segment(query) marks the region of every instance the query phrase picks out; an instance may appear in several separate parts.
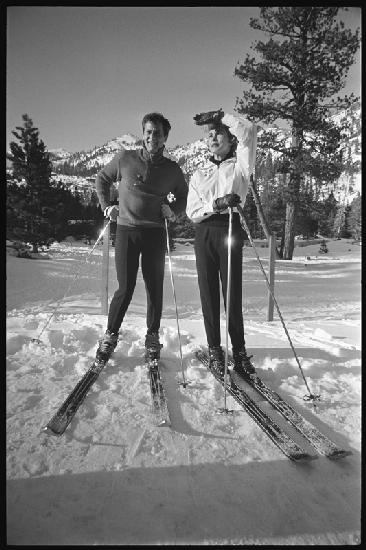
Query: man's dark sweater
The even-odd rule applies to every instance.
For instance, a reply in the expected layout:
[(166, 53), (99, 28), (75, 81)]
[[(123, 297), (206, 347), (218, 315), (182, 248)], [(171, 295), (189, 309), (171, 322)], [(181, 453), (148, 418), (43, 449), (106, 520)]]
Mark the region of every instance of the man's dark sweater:
[(102, 210), (110, 205), (110, 186), (117, 181), (119, 185), (119, 214), (116, 224), (129, 227), (164, 227), (164, 221), (161, 214), (161, 205), (169, 193), (173, 194), (176, 200), (169, 206), (176, 215), (185, 211), (188, 189), (183, 173), (177, 163), (163, 156), (163, 150), (152, 156), (144, 148), (139, 150), (128, 150), (124, 149), (113, 158), (98, 174), (96, 180), (96, 190)]

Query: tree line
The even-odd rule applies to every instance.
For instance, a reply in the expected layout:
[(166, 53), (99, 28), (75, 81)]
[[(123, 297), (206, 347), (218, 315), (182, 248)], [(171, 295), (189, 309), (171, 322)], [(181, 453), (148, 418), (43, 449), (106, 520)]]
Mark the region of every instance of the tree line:
[(97, 162), (91, 167), (87, 167), (82, 161), (76, 162), (71, 164), (69, 161), (65, 160), (64, 162), (59, 162), (54, 165), (53, 169), (56, 174), (60, 174), (70, 176), (87, 177), (91, 177), (96, 175), (103, 167), (103, 165)]
[[(23, 115), (23, 127), (17, 127), (13, 133), (21, 143), (11, 142), (9, 159), (13, 165), (13, 178), (7, 182), (7, 238), (30, 242), (36, 251), (38, 245), (43, 245), (55, 240), (59, 241), (70, 235), (95, 239), (103, 221), (103, 217), (95, 190), (73, 191), (59, 180), (51, 178), (52, 163), (36, 128), (28, 115)], [(301, 235), (305, 238), (311, 238), (319, 234), (323, 237), (361, 238), (361, 198), (360, 194), (349, 204), (340, 204), (331, 191), (326, 198), (319, 199), (319, 188), (309, 185), (299, 191), (299, 204), (294, 229), (296, 235)], [(268, 226), (281, 240), (280, 257), (283, 257), (286, 213), (286, 187), (284, 181), (287, 175), (279, 175), (278, 165), (269, 152), (263, 161), (256, 164), (256, 185), (260, 187), (260, 202)], [(266, 238), (253, 195), (249, 189), (244, 207), (244, 212), (252, 238)], [(193, 224), (185, 214), (181, 214), (170, 226), (171, 239), (178, 238), (193, 238), (195, 232)], [(111, 229), (112, 238), (116, 230), (113, 223)], [(351, 171), (350, 179), (355, 174)], [(70, 224), (72, 220), (78, 222)], [(172, 249), (175, 243), (171, 242)]]

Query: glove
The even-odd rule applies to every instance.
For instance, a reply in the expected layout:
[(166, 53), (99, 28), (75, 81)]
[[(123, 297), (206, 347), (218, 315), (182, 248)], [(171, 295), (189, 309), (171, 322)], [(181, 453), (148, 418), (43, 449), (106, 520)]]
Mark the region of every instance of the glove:
[(112, 205), (107, 207), (106, 207), (104, 211), (104, 215), (106, 218), (110, 218), (111, 221), (116, 221), (119, 213), (119, 209), (117, 205)]
[(224, 113), (221, 107), (219, 110), (212, 111), (196, 114), (193, 118), (195, 122), (195, 124), (200, 126), (202, 125), (219, 123), (224, 116)]
[(213, 205), (214, 211), (219, 211), (224, 210), (230, 207), (234, 207), (238, 205), (241, 201), (241, 199), (239, 195), (234, 193), (230, 193), (222, 197), (220, 197), (214, 200)]
[(167, 219), (171, 221), (175, 221), (176, 217), (174, 213), (171, 209), (168, 204), (163, 203), (161, 206), (161, 214), (164, 219)]

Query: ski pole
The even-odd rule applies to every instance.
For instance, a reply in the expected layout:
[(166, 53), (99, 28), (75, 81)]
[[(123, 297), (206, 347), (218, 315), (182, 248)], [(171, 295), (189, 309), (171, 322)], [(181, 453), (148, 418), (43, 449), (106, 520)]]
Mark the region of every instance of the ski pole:
[[(61, 302), (66, 296), (74, 283), (80, 272), (81, 268), (84, 264), (81, 264), (78, 269), (71, 281), (64, 294), (58, 301), (54, 309), (46, 323), (37, 338), (33, 338), (31, 342), (41, 343), (40, 338), (46, 328), (55, 314)], [(108, 222), (104, 227), (96, 241), (92, 249), (86, 258), (85, 263), (87, 262), (94, 251), (99, 242), (103, 236), (107, 228), (111, 222), (110, 218)]]
[(180, 332), (178, 316), (178, 312), (174, 280), (172, 268), (171, 257), (169, 238), (168, 225), (167, 217), (165, 219), (166, 236), (167, 244), (168, 258), (169, 262), (170, 274), (171, 281), (174, 300), (175, 306), (176, 318), (178, 334), (179, 343), (180, 357), (181, 368), (182, 374), (182, 382), (178, 382), (185, 388), (187, 385), (185, 378), (183, 364), (182, 349)]
[(309, 395), (304, 397), (305, 400), (313, 400), (313, 404), (315, 408), (315, 400), (320, 400), (320, 395), (316, 395), (312, 394), (307, 382), (304, 374), (299, 360), (291, 339), (284, 321), (277, 301), (271, 288), (269, 281), (262, 264), (250, 233), (248, 225), (247, 225), (242, 207), (239, 204), (237, 207), (241, 219), (242, 225), (247, 234), (252, 247), (256, 255), (258, 262), (267, 284), (270, 293), (277, 310), (280, 319), (286, 335), (288, 339), (296, 361), (298, 365), (308, 392), (309, 390)]
[(229, 335), (229, 324), (230, 306), (231, 284), (231, 256), (232, 234), (232, 220), (233, 210), (231, 206), (229, 209), (229, 216), (228, 239), (227, 243), (228, 245), (228, 253), (227, 276), (226, 303), (226, 342), (225, 359), (224, 382), (224, 411), (228, 412), (227, 408), (226, 397), (226, 388), (228, 365), (228, 357)]

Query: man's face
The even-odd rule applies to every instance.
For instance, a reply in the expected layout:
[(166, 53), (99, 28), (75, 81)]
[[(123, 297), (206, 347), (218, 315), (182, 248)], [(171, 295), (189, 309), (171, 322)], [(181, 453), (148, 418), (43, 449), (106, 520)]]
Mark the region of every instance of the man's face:
[(153, 154), (163, 147), (165, 143), (167, 138), (164, 134), (163, 128), (160, 122), (155, 124), (150, 121), (147, 121), (144, 128), (143, 133), (143, 140), (146, 148), (149, 153)]

